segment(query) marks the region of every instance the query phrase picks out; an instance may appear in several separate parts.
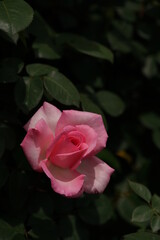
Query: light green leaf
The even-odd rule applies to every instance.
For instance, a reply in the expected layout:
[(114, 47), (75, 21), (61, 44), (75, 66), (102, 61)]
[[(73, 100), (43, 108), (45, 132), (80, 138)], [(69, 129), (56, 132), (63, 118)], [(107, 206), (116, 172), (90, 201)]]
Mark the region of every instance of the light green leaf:
[(91, 201), (90, 205), (86, 207), (82, 208), (78, 211), (78, 213), (81, 219), (85, 222), (92, 225), (99, 225), (103, 224), (108, 221), (112, 217), (113, 213), (113, 210), (112, 205), (109, 199), (103, 194), (98, 197), (100, 198), (98, 198), (93, 201)]
[(140, 120), (143, 125), (147, 128), (152, 129), (152, 130), (160, 128), (160, 116), (159, 116), (153, 112), (147, 112), (149, 113), (145, 113), (140, 116)]
[(75, 86), (73, 85), (71, 81), (62, 74), (54, 71), (53, 73), (49, 75), (44, 77), (44, 85), (47, 92), (55, 99), (63, 104), (68, 105), (74, 105), (78, 107), (79, 105), (80, 98), (79, 93)]
[(33, 45), (33, 49), (35, 50), (35, 54), (38, 58), (51, 59), (53, 60), (61, 58), (60, 57), (60, 56), (51, 44), (47, 43), (43, 43), (35, 42)]
[(4, 0), (0, 1), (0, 29), (4, 31), (6, 33), (12, 38), (14, 38), (15, 34), (25, 29), (31, 22), (33, 18), (33, 10), (25, 1), (21, 0)]
[(137, 233), (132, 233), (124, 236), (124, 240), (160, 240), (160, 236), (155, 234), (153, 234), (149, 232), (135, 232)]
[(160, 130), (154, 130), (152, 133), (152, 138), (154, 143), (159, 150), (160, 148)]
[(129, 185), (131, 188), (136, 194), (147, 202), (150, 203), (151, 198), (151, 194), (148, 188), (145, 186), (141, 184), (131, 181), (129, 181)]
[(119, 96), (112, 92), (108, 91), (99, 91), (96, 96), (97, 96), (98, 101), (101, 106), (105, 111), (107, 113), (112, 116), (116, 117), (120, 115), (124, 112), (125, 108), (125, 105), (123, 101)]
[(135, 208), (132, 214), (132, 221), (135, 222), (143, 222), (148, 221), (151, 217), (152, 212), (150, 207), (146, 205), (141, 205), (143, 206), (137, 206), (139, 207)]
[(62, 34), (58, 37), (57, 41), (59, 41), (59, 39), (62, 43), (66, 43), (72, 47), (76, 50), (80, 52), (88, 55), (91, 56), (110, 61), (112, 64), (113, 62), (113, 54), (108, 48), (101, 44), (94, 41), (89, 40), (81, 36), (80, 36), (73, 34)]
[(160, 230), (160, 216), (158, 215), (156, 215), (152, 217), (151, 222), (151, 228), (153, 232), (158, 232), (156, 231)]
[(42, 76), (50, 74), (53, 71), (59, 71), (56, 68), (49, 65), (37, 63), (33, 63), (35, 64), (30, 64), (26, 66), (26, 70), (29, 75), (32, 76)]

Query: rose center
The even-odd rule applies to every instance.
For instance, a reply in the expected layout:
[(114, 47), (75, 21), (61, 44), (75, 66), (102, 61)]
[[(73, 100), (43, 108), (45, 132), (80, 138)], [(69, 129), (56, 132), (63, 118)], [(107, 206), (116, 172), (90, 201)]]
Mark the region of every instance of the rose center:
[(79, 139), (75, 138), (70, 138), (71, 143), (77, 147), (81, 144), (80, 143)]

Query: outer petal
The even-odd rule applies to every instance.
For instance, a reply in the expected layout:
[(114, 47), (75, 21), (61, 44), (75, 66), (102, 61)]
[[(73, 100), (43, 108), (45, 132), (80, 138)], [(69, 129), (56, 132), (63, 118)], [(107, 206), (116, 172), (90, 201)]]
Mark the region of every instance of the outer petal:
[(67, 110), (63, 111), (61, 116), (57, 124), (56, 129), (56, 135), (58, 135), (62, 130), (63, 132), (63, 128), (68, 125), (74, 126), (79, 125), (87, 125), (94, 129), (94, 130), (97, 134), (97, 142), (96, 146), (94, 150), (94, 154), (98, 153), (101, 150), (106, 146), (107, 137), (108, 137), (107, 133), (105, 129), (101, 115), (88, 112), (85, 112), (73, 110)]
[(21, 146), (30, 164), (34, 170), (41, 171), (41, 168), (39, 164), (41, 160), (45, 159), (46, 157), (46, 151), (53, 141), (53, 133), (43, 119), (41, 119), (36, 125), (34, 129), (29, 129), (24, 139), (21, 144)]
[(51, 129), (53, 132), (54, 134), (55, 132), (56, 125), (61, 115), (61, 111), (54, 106), (46, 102), (44, 102), (42, 107), (40, 108), (39, 109), (28, 122), (24, 127), (26, 131), (30, 129), (30, 128), (34, 128), (36, 124), (40, 119), (44, 119), (47, 124)]
[(42, 168), (46, 175), (50, 178), (51, 182), (51, 185), (54, 191), (60, 194), (64, 195), (68, 197), (74, 197), (79, 196), (79, 191), (80, 193), (84, 182), (84, 175), (78, 173), (78, 172), (67, 169), (65, 169), (57, 167), (48, 161), (46, 160), (47, 161), (42, 161), (40, 164)]
[(77, 171), (86, 176), (85, 178), (84, 185), (84, 191), (88, 193), (100, 193), (104, 191), (109, 182), (111, 174), (114, 172), (114, 169), (102, 161), (98, 158), (94, 156), (87, 159), (84, 159), (77, 169)]

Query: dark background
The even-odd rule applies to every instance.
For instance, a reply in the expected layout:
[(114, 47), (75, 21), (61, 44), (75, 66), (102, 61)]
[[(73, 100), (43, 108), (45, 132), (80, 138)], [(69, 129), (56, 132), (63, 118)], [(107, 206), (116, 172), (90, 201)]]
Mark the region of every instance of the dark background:
[[(133, 180), (148, 187), (152, 194), (160, 195), (160, 176), (159, 172), (160, 166), (160, 117), (159, 113), (160, 105), (160, 73), (159, 69), (160, 61), (160, 1), (130, 0), (99, 1), (83, 0), (47, 0), (43, 1), (39, 0), (30, 1), (26, 1), (32, 8), (34, 12), (33, 22), (16, 31), (17, 37), (8, 30), (0, 29), (0, 139), (0, 239), (14, 239), (18, 240), (29, 239), (71, 239), (101, 239), (117, 240), (123, 239), (123, 235), (135, 232), (140, 229), (149, 232), (154, 232), (150, 224), (150, 219), (141, 223), (131, 221), (133, 209), (145, 203), (129, 188), (128, 180)], [(60, 109), (76, 109), (100, 113), (103, 117), (109, 136), (107, 147), (98, 156), (116, 169), (103, 195), (85, 195), (78, 199), (68, 199), (53, 192), (48, 179), (42, 174), (34, 172), (29, 165), (20, 147), (21, 142), (25, 135), (23, 126), (42, 104), (44, 100), (52, 103)], [(76, 87), (75, 100), (66, 101), (66, 96), (61, 95), (58, 90), (53, 91), (54, 87), (50, 90), (42, 86), (43, 74), (31, 77), (27, 69), (28, 65), (37, 63), (46, 64), (58, 69)], [(96, 42), (111, 50), (114, 56), (113, 64), (110, 57), (97, 47)], [(3, 23), (2, 6), (2, 1), (0, 1), (0, 23)], [(19, 6), (16, 0), (13, 8)], [(12, 8), (6, 0), (6, 6)], [(141, 236), (140, 240), (148, 238)], [(25, 19), (21, 18), (22, 24)], [(151, 201), (148, 206), (152, 207)], [(128, 240), (135, 238), (124, 238)], [(36, 69), (41, 69), (42, 65)], [(66, 82), (66, 87), (70, 84)], [(35, 64), (32, 71), (36, 68)]]

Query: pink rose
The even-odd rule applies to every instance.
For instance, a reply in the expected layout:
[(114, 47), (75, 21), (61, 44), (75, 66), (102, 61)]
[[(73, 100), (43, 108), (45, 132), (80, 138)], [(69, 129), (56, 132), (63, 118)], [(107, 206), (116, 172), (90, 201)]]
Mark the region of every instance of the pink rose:
[(107, 136), (108, 138), (101, 116), (97, 114), (87, 112), (71, 110), (66, 110), (62, 112), (54, 106), (46, 102), (44, 102), (43, 106), (38, 110), (24, 127), (27, 133), (21, 145), (26, 156), (30, 164), (34, 170), (41, 172), (43, 171), (51, 180), (51, 185), (54, 191), (60, 194), (62, 194), (68, 197), (75, 197), (80, 196), (83, 192), (92, 193), (99, 193), (103, 192), (109, 181), (111, 175), (115, 170), (94, 155), (101, 151), (106, 146)]

